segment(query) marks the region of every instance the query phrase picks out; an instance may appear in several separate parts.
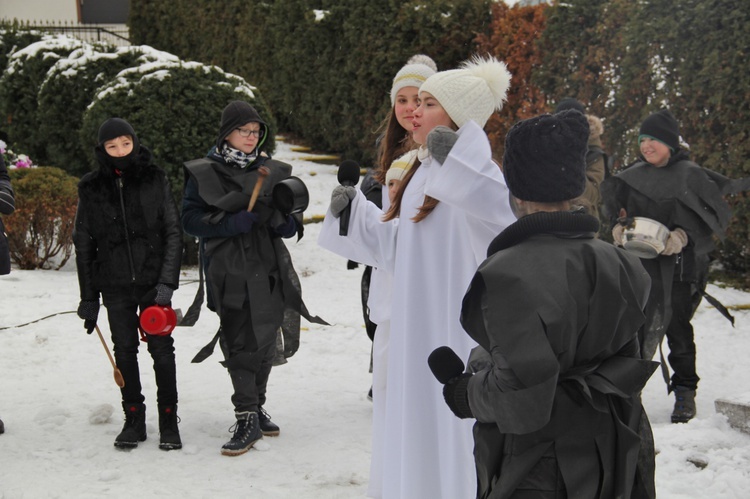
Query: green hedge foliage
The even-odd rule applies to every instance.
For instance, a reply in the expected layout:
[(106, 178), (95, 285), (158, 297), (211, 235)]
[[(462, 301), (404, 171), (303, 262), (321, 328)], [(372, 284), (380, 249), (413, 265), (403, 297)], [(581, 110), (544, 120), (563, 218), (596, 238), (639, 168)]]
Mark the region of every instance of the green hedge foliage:
[(38, 106), (37, 93), (45, 78), (48, 70), (62, 57), (83, 46), (84, 42), (65, 36), (46, 35), (40, 40), (12, 53), (9, 58), (9, 63), (0, 80), (0, 115), (7, 117), (6, 128), (11, 144), (17, 149), (25, 151), (38, 164), (49, 164), (44, 145), (46, 138), (38, 133), (38, 119), (37, 114)]
[(13, 214), (3, 218), (8, 236), (11, 258), (21, 269), (58, 269), (64, 266), (73, 253), (72, 234), (77, 204), (77, 178), (69, 175), (61, 169), (52, 167), (10, 169), (9, 173), (15, 194), (15, 202), (16, 208)]
[(223, 68), (252, 80), (261, 90), (283, 130), (304, 138), (315, 149), (338, 153), (367, 165), (373, 160), (378, 129), (390, 106), (388, 95), (393, 77), (411, 55), (422, 53), (430, 55), (442, 69), (452, 68), (472, 54), (476, 46), (474, 39), (489, 26), (491, 1), (487, 0), (378, 1), (366, 0), (290, 0), (274, 2), (243, 2), (232, 0), (222, 3), (220, 8), (210, 0), (132, 0), (130, 30), (134, 43), (147, 43), (185, 58), (220, 64)]
[(19, 30), (17, 24), (0, 25), (0, 74), (4, 73), (7, 67), (9, 55), (13, 52), (18, 50), (42, 39), (42, 34), (36, 31), (23, 30)]
[(122, 70), (158, 61), (180, 61), (175, 55), (157, 51), (147, 46), (116, 47), (85, 44), (80, 48), (73, 51), (69, 56), (59, 59), (49, 70), (37, 96), (38, 102), (38, 134), (44, 138), (42, 143), (45, 153), (42, 159), (56, 165), (60, 165), (69, 173), (79, 177), (92, 169), (89, 152), (84, 149), (77, 132), (81, 127), (84, 112), (95, 96), (99, 88), (109, 82)]

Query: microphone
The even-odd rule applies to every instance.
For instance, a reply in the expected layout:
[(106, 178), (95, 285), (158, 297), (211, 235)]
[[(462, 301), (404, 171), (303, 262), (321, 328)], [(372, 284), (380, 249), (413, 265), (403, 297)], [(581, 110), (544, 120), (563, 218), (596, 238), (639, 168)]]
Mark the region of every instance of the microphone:
[(452, 379), (461, 375), (464, 371), (464, 364), (455, 352), (449, 346), (442, 346), (435, 349), (428, 357), (428, 364), (433, 374), (440, 383), (445, 384)]
[[(338, 169), (337, 178), (341, 186), (354, 186), (358, 183), (360, 176), (360, 167), (354, 160), (344, 160)], [(340, 215), (340, 221), (339, 236), (348, 236), (348, 229), (351, 210), (351, 199), (348, 205)]]

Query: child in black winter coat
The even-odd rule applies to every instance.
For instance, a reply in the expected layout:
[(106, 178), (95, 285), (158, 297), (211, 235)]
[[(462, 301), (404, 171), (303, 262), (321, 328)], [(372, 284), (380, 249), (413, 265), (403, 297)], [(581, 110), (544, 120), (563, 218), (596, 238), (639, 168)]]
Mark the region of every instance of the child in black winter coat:
[[(141, 145), (131, 125), (123, 119), (113, 118), (104, 122), (99, 129), (95, 153), (99, 169), (82, 177), (78, 187), (79, 199), (73, 236), (81, 300), (77, 312), (89, 334), (97, 327), (100, 295), (107, 312), (114, 348), (114, 358), (125, 382), (121, 390), (126, 423), (113, 444), (119, 448), (133, 448), (146, 439), (145, 407), (141, 387), (138, 361), (139, 333), (139, 310), (155, 304), (170, 305), (173, 291), (178, 288), (182, 246), (182, 232), (177, 209), (165, 172), (153, 164), (151, 152)], [(159, 413), (160, 448), (164, 450), (180, 449), (182, 445), (178, 429), (176, 374), (173, 340), (171, 335), (148, 335), (143, 335), (153, 360), (157, 387), (157, 401)]]

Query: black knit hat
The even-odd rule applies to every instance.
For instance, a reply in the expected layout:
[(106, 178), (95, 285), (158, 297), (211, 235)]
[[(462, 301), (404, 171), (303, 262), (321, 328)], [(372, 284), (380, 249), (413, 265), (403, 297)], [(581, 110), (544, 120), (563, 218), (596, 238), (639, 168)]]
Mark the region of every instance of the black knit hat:
[(642, 135), (659, 141), (666, 145), (674, 152), (679, 149), (679, 138), (680, 136), (679, 125), (676, 119), (669, 110), (663, 109), (647, 117), (642, 123), (640, 128), (638, 141), (640, 145)]
[[(224, 109), (222, 113), (219, 135), (216, 142), (216, 147), (221, 148), (227, 136), (234, 130), (250, 122), (256, 122), (260, 124), (265, 137), (267, 133), (267, 125), (260, 117), (255, 108), (246, 102), (242, 101), (231, 101)], [(263, 137), (257, 146), (262, 145)]]
[(588, 121), (579, 111), (567, 110), (553, 115), (545, 114), (516, 123), (506, 135), (503, 171), (509, 191), (518, 199), (536, 202), (557, 202), (574, 199), (583, 193), (585, 186), (586, 153), (588, 148), (589, 128)]
[(110, 118), (101, 125), (98, 132), (98, 143), (101, 147), (106, 141), (114, 139), (121, 136), (130, 136), (133, 140), (133, 151), (137, 153), (139, 149), (139, 141), (133, 128), (126, 120), (119, 118)]
[(567, 110), (574, 109), (578, 111), (583, 114), (585, 114), (585, 108), (582, 103), (575, 99), (570, 97), (566, 97), (560, 101), (555, 109), (555, 113), (561, 112)]

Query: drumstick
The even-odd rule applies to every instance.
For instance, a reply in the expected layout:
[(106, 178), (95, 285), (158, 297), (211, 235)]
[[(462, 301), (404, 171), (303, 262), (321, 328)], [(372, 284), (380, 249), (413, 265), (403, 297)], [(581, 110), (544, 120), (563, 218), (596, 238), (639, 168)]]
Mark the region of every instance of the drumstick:
[(261, 166), (258, 171), (259, 177), (255, 184), (247, 210), (248, 212), (252, 211), (260, 192), (264, 179), (268, 176), (270, 172), (268, 168), (264, 166)]

